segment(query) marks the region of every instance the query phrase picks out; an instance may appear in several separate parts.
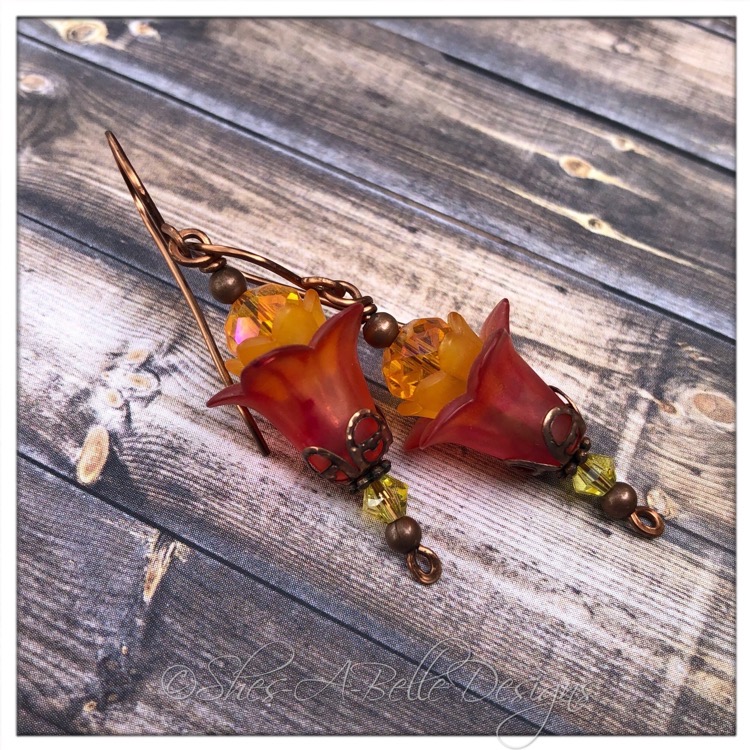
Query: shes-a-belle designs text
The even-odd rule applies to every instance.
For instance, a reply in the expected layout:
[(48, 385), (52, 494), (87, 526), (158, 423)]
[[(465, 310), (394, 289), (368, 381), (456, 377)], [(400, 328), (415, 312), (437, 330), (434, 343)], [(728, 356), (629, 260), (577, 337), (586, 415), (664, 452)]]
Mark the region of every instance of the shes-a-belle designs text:
[(458, 639), (449, 638), (439, 642), (429, 650), (414, 669), (402, 675), (391, 665), (379, 662), (347, 660), (323, 670), (317, 676), (293, 677), (296, 654), (293, 647), (281, 641), (268, 642), (248, 656), (228, 654), (214, 657), (198, 670), (183, 664), (170, 665), (161, 675), (161, 689), (174, 700), (192, 699), (207, 702), (232, 700), (269, 704), (283, 697), (301, 702), (310, 701), (327, 693), (339, 695), (341, 699), (355, 699), (363, 701), (398, 701), (437, 702), (450, 691), (458, 691), (461, 700), (470, 703), (484, 700), (499, 704), (509, 710), (522, 703), (523, 707), (504, 719), (498, 730), (513, 717), (541, 713), (533, 722), (537, 726), (549, 717), (554, 709), (575, 712), (589, 700), (588, 686), (584, 684), (555, 683), (538, 676), (521, 681), (502, 677), (491, 664), (474, 656), (470, 647)]

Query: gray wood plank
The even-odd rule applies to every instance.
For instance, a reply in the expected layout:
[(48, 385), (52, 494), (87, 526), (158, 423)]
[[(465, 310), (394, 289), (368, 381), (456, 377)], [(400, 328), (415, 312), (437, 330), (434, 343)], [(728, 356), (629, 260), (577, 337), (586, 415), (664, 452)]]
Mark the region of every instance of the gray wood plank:
[[(547, 378), (579, 401), (603, 450), (621, 451), (624, 462), (640, 457), (632, 479), (645, 495), (650, 490), (685, 528), (729, 548), (734, 548), (734, 468), (723, 443), (734, 431), (734, 347), (624, 300), (579, 276), (543, 265), (532, 257), (384, 198), (163, 99), (114, 81), (99, 82), (74, 66), (75, 73), (86, 85), (61, 98), (47, 96), (22, 98), (22, 141), (19, 198), (21, 209), (85, 242), (165, 279), (169, 276), (139, 221), (101, 134), (114, 120), (106, 102), (114, 95), (123, 123), (140, 122), (123, 140), (168, 218), (180, 226), (202, 226), (218, 241), (249, 247), (291, 264), (298, 271), (352, 279), (401, 320), (458, 309), (476, 327), (499, 298), (510, 294), (513, 304), (513, 331), (523, 351)], [(194, 184), (175, 179), (191, 160), (202, 160), (205, 169)], [(367, 370), (375, 383), (380, 383), (376, 353), (363, 348)], [(204, 277), (193, 274), (199, 293), (206, 299)], [(405, 269), (402, 283), (395, 283), (394, 269)], [(719, 404), (718, 421), (711, 418), (713, 403)], [(58, 122), (68, 123), (62, 133), (54, 127)], [(704, 478), (696, 487), (695, 472)]]
[(735, 167), (735, 44), (675, 19), (639, 18), (497, 18), (489, 19), (382, 19), (376, 24), (500, 76), (595, 113), (729, 169)]
[(65, 735), (65, 730), (48, 721), (27, 708), (23, 705), (19, 705), (17, 720), (17, 735), (21, 736), (30, 735)]
[(730, 39), (736, 40), (736, 18), (732, 17), (724, 18), (713, 17), (711, 18), (689, 18), (679, 19)]
[[(118, 45), (83, 45), (63, 41), (40, 21), (21, 22), (24, 32), (153, 87), (379, 187), (487, 234), (507, 240), (586, 276), (727, 335), (734, 336), (734, 183), (730, 176), (559, 105), (446, 61), (438, 52), (362, 22), (320, 22), (225, 20), (201, 21), (164, 20), (159, 26), (160, 38), (127, 38)], [(53, 124), (34, 119), (47, 109), (75, 128), (88, 116), (92, 98), (101, 112), (95, 119), (106, 127), (128, 122), (162, 134), (156, 112), (176, 112), (165, 101), (131, 90), (115, 78), (102, 85), (101, 73), (22, 42), (24, 73), (50, 83), (22, 95), (22, 116), (28, 117), (31, 141), (41, 150)], [(197, 164), (230, 148), (217, 142), (210, 152), (192, 150)], [(184, 164), (186, 138), (173, 140), (173, 163)], [(226, 205), (233, 204), (237, 180), (222, 196)], [(254, 180), (255, 163), (238, 180)], [(117, 21), (110, 21), (112, 39), (119, 39)], [(191, 183), (197, 186), (207, 178), (202, 174)], [(69, 86), (71, 80), (85, 81), (85, 85)], [(169, 114), (175, 124), (184, 114)]]
[[(694, 696), (704, 706), (685, 731), (731, 732), (733, 683), (733, 556), (699, 538), (680, 539), (679, 526), (653, 545), (618, 527), (599, 520), (583, 502), (567, 503), (562, 488), (526, 480), (482, 458), (451, 449), (416, 457), (401, 454), (404, 427), (384, 404), (395, 431), (394, 465), (413, 490), (412, 512), (423, 521), (426, 537), (444, 558), (445, 578), (433, 589), (408, 583), (402, 562), (387, 552), (378, 527), (358, 516), (350, 501), (310, 474), (277, 434), (268, 431), (273, 455), (263, 459), (251, 448), (234, 415), (201, 409), (213, 376), (175, 291), (55, 234), (24, 223), (21, 230), (22, 374), (21, 412), (26, 415), (19, 441), (23, 452), (73, 479), (83, 440), (97, 424), (107, 430), (112, 453), (95, 491), (287, 592), (414, 660), (440, 636), (458, 636), (511, 680), (523, 681), (532, 676), (589, 686), (590, 699), (573, 714), (563, 711), (549, 719), (551, 732), (658, 733), (680, 725), (684, 702)], [(621, 425), (620, 467), (628, 467), (634, 426), (635, 408)], [(675, 409), (673, 434), (658, 449), (663, 456), (668, 450), (695, 417)], [(710, 692), (688, 667), (699, 651), (713, 677)], [(658, 712), (635, 717), (629, 708), (646, 695)], [(617, 379), (632, 380), (634, 372), (611, 373), (607, 384), (617, 392)], [(221, 317), (211, 308), (208, 321), (217, 328)], [(705, 482), (705, 477), (691, 477), (693, 488)], [(617, 335), (632, 329), (632, 316)], [(716, 602), (722, 602), (722, 617), (716, 618)], [(123, 398), (106, 398), (113, 388)], [(27, 300), (45, 300), (43, 308)]]
[[(413, 663), (296, 601), (181, 543), (162, 577), (145, 613), (138, 610), (144, 589), (144, 570), (160, 532), (22, 459), (19, 463), (19, 733), (24, 734), (477, 734), (488, 735), (517, 709), (506, 710), (475, 691), (465, 693), (453, 685), (427, 693), (439, 678), (441, 665)], [(502, 725), (506, 734), (534, 733), (527, 722), (517, 717)], [(445, 656), (458, 660), (463, 652), (457, 644)], [(139, 637), (131, 637), (140, 616)], [(399, 678), (405, 685), (388, 693)]]
[[(438, 633), (458, 634), (514, 681), (536, 676), (592, 682), (592, 697), (575, 717), (563, 710), (553, 717), (553, 731), (730, 731), (733, 724), (733, 463), (733, 348), (726, 341), (666, 317), (451, 222), (444, 222), (281, 152), (225, 125), (105, 76), (106, 85), (85, 77), (79, 65), (72, 89), (25, 91), (21, 153), (21, 209), (83, 241), (86, 246), (27, 221), (21, 241), (24, 385), (22, 446), (31, 456), (73, 480), (81, 444), (92, 429), (106, 429), (112, 451), (95, 492), (164, 527), (406, 656), (419, 659)], [(599, 519), (580, 501), (567, 502), (564, 489), (525, 479), (486, 460), (449, 447), (418, 456), (403, 455), (399, 447), (406, 428), (381, 390), (375, 392), (397, 431), (393, 463), (412, 489), (411, 506), (446, 563), (446, 578), (430, 592), (409, 585), (400, 562), (388, 554), (378, 528), (360, 519), (349, 501), (308, 475), (294, 454), (271, 432), (273, 457), (259, 460), (232, 413), (206, 413), (203, 404), (216, 381), (175, 290), (103, 255), (108, 252), (163, 277), (160, 259), (150, 247), (100, 135), (114, 116), (145, 127), (122, 138), (170, 219), (207, 228), (214, 238), (251, 246), (305, 269), (332, 268), (331, 274), (353, 278), (402, 319), (457, 308), (476, 326), (503, 289), (513, 297), (515, 335), (520, 349), (541, 373), (581, 400), (600, 450), (616, 455), (619, 470), (673, 518), (667, 537), (650, 545)], [(625, 710), (646, 696), (661, 713), (657, 727)], [(189, 160), (201, 155), (207, 171), (193, 182), (175, 179)], [(44, 81), (72, 80), (52, 64)], [(221, 312), (215, 306), (208, 311), (212, 326), (221, 326)], [(373, 382), (378, 377), (373, 356), (365, 361)]]

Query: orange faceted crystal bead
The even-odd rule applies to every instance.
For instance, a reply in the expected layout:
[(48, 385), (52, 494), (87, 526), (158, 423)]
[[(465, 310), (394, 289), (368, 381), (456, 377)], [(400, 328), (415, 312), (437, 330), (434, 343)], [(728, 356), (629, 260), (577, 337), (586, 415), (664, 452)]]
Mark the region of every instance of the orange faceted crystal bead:
[(383, 371), (387, 386), (393, 395), (403, 400), (397, 408), (400, 414), (434, 419), (445, 405), (465, 392), (470, 369), (482, 348), (482, 340), (474, 333), (461, 315), (451, 311), (446, 322), (438, 318), (419, 319), (412, 321), (403, 327), (393, 344), (384, 352)]
[(286, 304), (287, 300), (298, 302), (301, 296), (296, 289), (278, 284), (270, 283), (247, 291), (238, 298), (232, 305), (226, 321), (225, 328), (227, 347), (233, 355), (237, 355), (237, 347), (245, 340), (256, 337), (262, 333), (270, 334), (273, 328), (273, 322), (277, 314)]
[(313, 288), (301, 293), (294, 288), (275, 284), (266, 284), (244, 294), (233, 304), (226, 322), (227, 344), (236, 356), (224, 362), (228, 371), (239, 377), (248, 363), (276, 348), (293, 345), (307, 345), (325, 320), (318, 293)]
[(429, 376), (438, 372), (440, 368), (438, 353), (440, 345), (449, 329), (446, 322), (438, 318), (415, 319), (402, 327), (397, 337), (383, 355), (382, 370), (388, 388), (392, 394), (401, 399), (411, 399), (419, 383)]

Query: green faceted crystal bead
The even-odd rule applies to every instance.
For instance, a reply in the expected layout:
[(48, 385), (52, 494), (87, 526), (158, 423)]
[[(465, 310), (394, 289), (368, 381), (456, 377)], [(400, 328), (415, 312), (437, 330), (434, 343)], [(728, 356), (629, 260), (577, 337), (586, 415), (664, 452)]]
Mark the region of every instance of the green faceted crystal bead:
[(578, 493), (599, 496), (603, 496), (612, 488), (616, 481), (615, 466), (613, 459), (607, 456), (594, 454), (590, 454), (578, 467), (573, 477), (573, 488)]
[(373, 482), (364, 490), (363, 509), (366, 514), (378, 520), (388, 524), (405, 515), (407, 504), (408, 485), (387, 474)]

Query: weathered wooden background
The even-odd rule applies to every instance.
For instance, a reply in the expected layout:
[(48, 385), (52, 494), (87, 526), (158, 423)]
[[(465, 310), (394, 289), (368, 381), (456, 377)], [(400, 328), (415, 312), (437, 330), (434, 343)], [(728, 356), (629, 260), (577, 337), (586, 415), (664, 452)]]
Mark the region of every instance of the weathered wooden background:
[[(19, 23), (20, 452), (19, 457), (19, 733), (369, 733), (487, 734), (500, 733), (732, 734), (735, 720), (734, 24), (728, 19), (652, 20), (118, 20), (53, 22), (30, 18)], [(260, 457), (233, 411), (203, 408), (220, 385), (177, 291), (135, 212), (103, 137), (105, 128), (115, 131), (171, 223), (204, 228), (215, 241), (253, 248), (303, 271), (350, 279), (401, 320), (458, 310), (477, 327), (499, 298), (510, 297), (516, 346), (546, 380), (566, 390), (582, 407), (598, 450), (616, 456), (619, 473), (669, 519), (661, 540), (644, 542), (553, 481), (528, 479), (484, 457), (451, 446), (406, 456), (400, 446), (408, 426), (380, 381), (377, 355), (362, 345), (364, 368), (394, 430), (393, 465), (411, 487), (411, 509), (444, 562), (444, 577), (434, 588), (417, 586), (352, 500), (313, 476), (275, 431), (265, 424), (273, 455)], [(208, 663), (222, 656), (221, 681), (256, 653), (244, 676), (271, 670), (302, 690), (268, 699), (247, 687), (217, 698)], [(422, 679), (423, 693), (365, 693), (379, 668), (383, 677)], [(201, 692), (175, 696), (161, 677), (177, 664), (192, 669)], [(425, 699), (427, 686), (453, 661), (452, 686)], [(225, 313), (192, 276), (215, 329)], [(578, 689), (577, 700), (549, 701), (554, 686)], [(425, 655), (446, 638), (454, 638), (435, 665)], [(468, 648), (485, 667), (457, 665)], [(336, 682), (315, 695), (316, 679)]]

